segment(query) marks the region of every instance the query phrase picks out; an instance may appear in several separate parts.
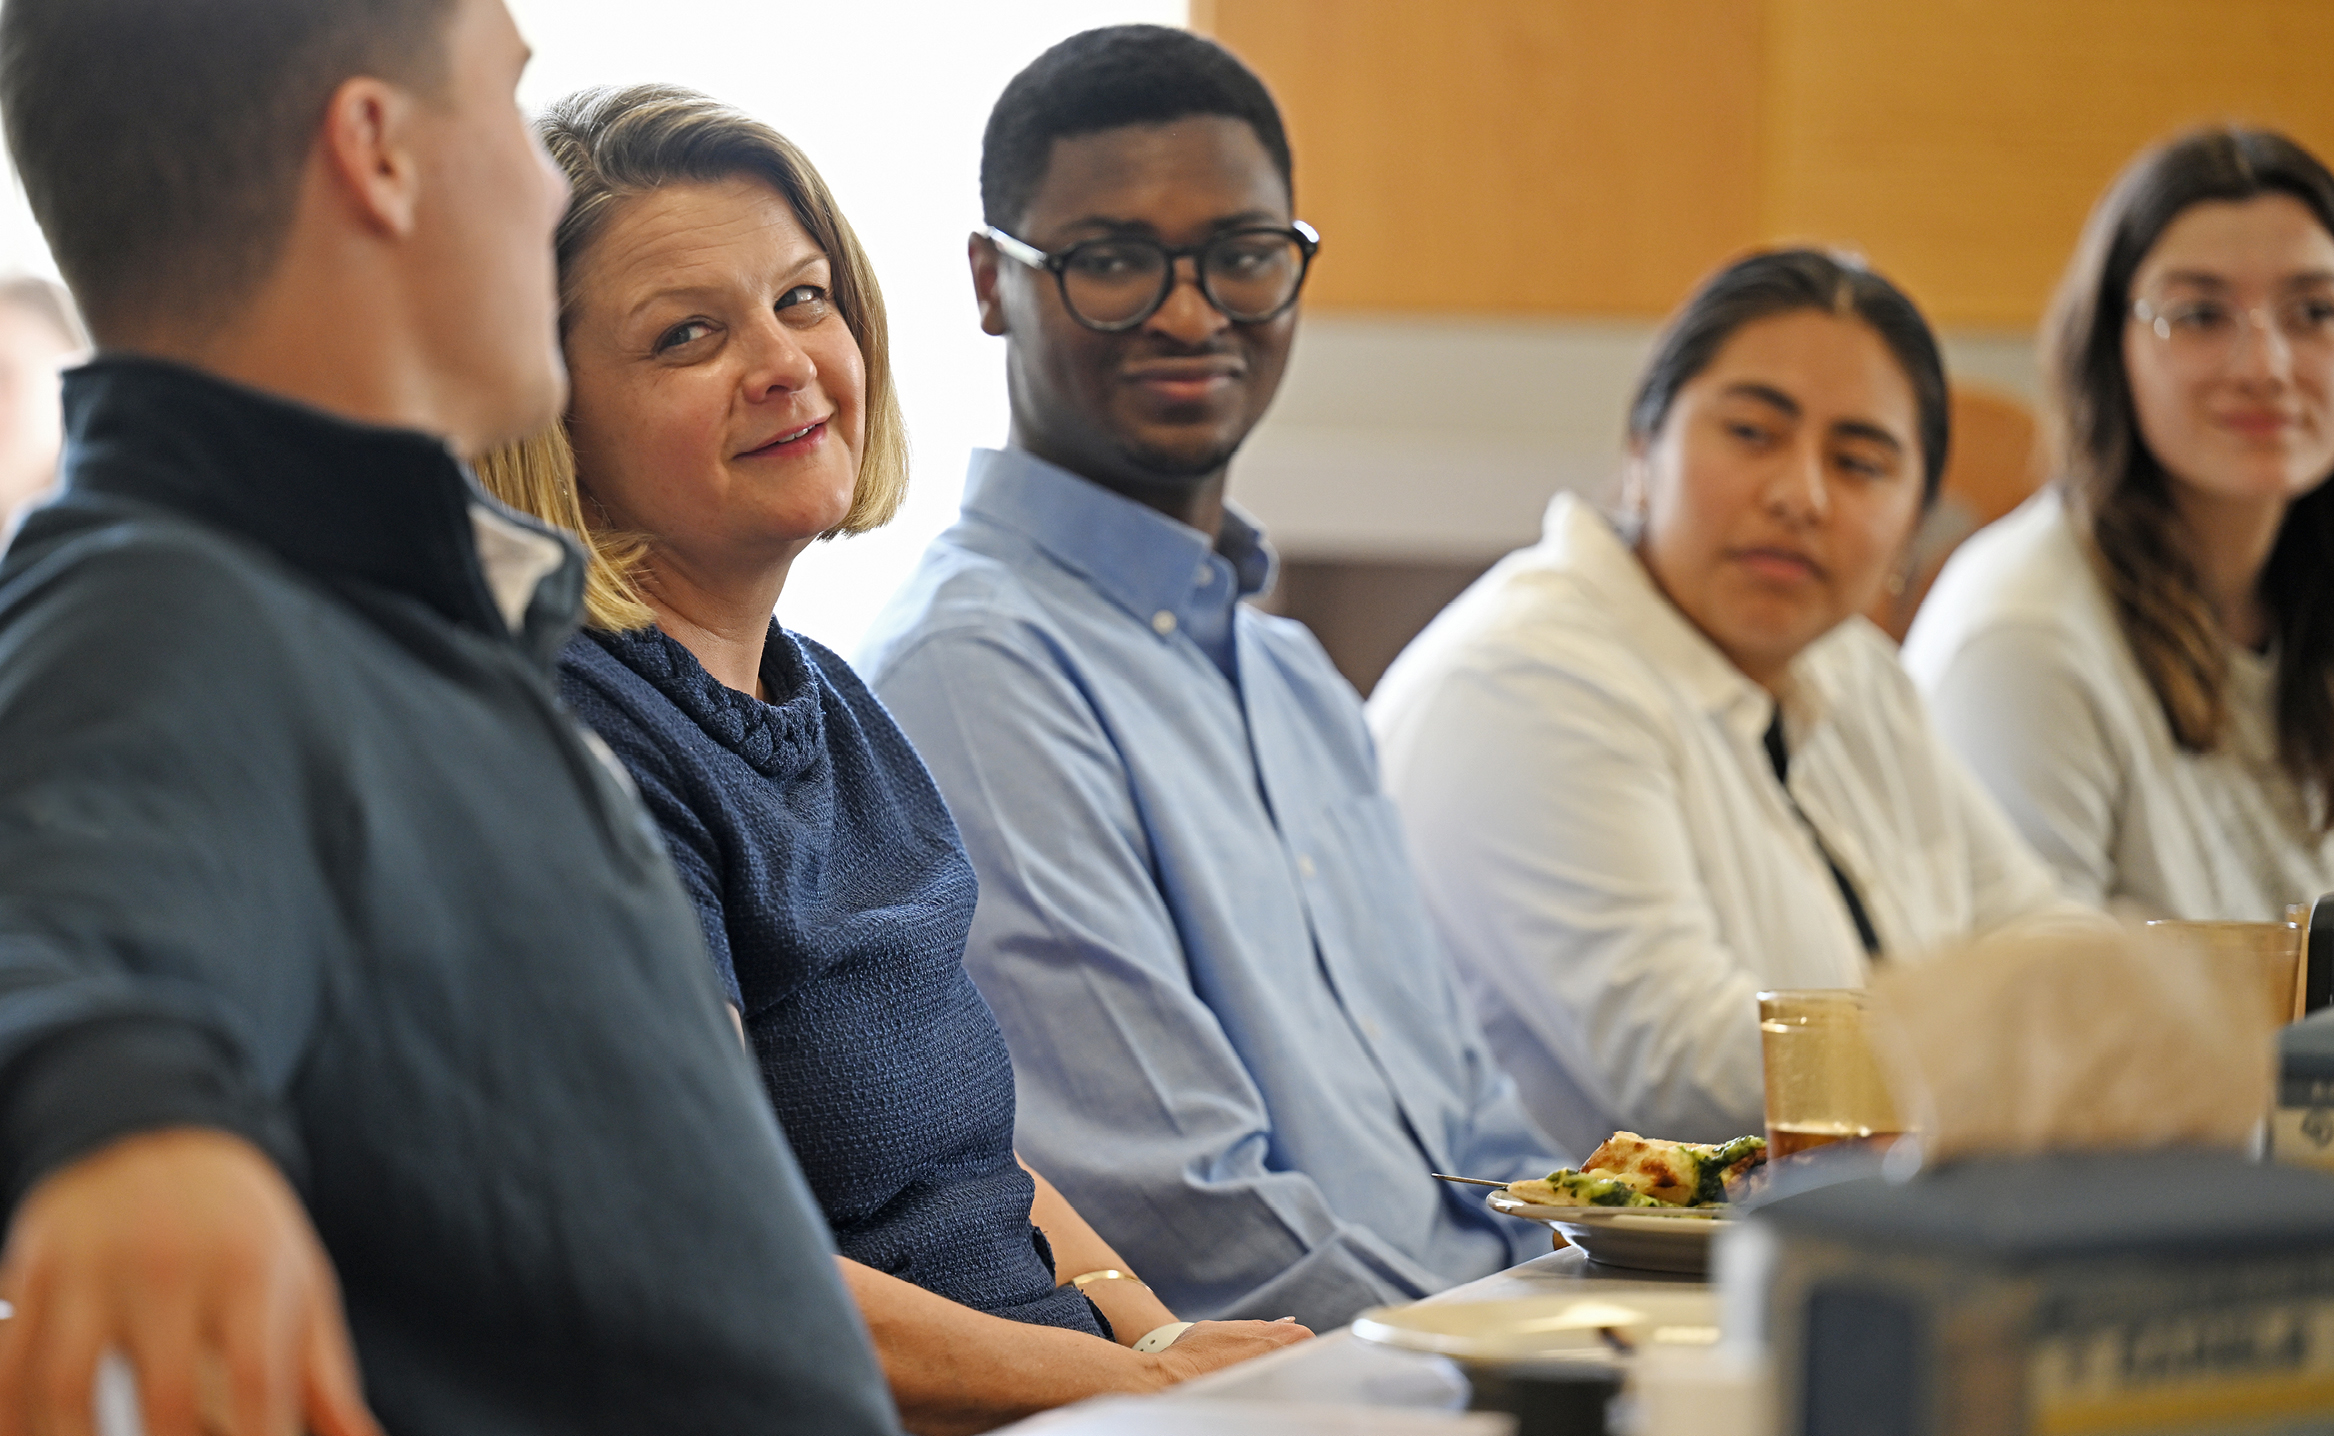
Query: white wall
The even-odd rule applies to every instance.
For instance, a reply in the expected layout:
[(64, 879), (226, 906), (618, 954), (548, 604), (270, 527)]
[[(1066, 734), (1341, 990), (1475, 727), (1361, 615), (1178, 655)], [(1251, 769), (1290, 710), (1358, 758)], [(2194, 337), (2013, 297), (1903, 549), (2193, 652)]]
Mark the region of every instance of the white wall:
[(0, 172), (6, 176), (0, 183), (0, 274), (34, 273), (51, 278), (56, 278), (56, 269), (24, 199), (21, 185), (4, 154), (0, 154)]
[[(1338, 314), (1303, 321), (1279, 398), (1235, 463), (1231, 486), (1234, 499), (1264, 522), (1284, 555), (1317, 559), (1488, 559), (1537, 538), (1546, 501), (1560, 488), (1607, 499), (1617, 484), (1627, 404), (1658, 331), (1649, 321), (1495, 320)], [(1983, 385), (2034, 401), (2038, 384), (2031, 336), (2021, 332), (1949, 331), (1941, 336), (1953, 379)]]

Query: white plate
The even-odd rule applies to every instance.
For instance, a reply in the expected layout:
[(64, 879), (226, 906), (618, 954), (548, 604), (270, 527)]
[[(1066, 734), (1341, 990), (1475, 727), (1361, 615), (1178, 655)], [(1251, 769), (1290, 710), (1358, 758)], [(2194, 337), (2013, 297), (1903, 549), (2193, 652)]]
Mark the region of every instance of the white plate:
[(1682, 1208), (1551, 1206), (1529, 1203), (1501, 1190), (1488, 1193), (1487, 1203), (1496, 1212), (1553, 1227), (1592, 1260), (1608, 1266), (1684, 1274), (1702, 1274), (1707, 1271), (1711, 1237), (1728, 1219), (1725, 1208)]
[(1714, 1296), (1705, 1290), (1684, 1289), (1610, 1297), (1569, 1295), (1484, 1302), (1432, 1302), (1367, 1310), (1355, 1320), (1352, 1331), (1361, 1339), (1466, 1361), (1499, 1362), (1544, 1359), (1613, 1360), (1617, 1350), (1599, 1329), (1615, 1330), (1625, 1345), (1641, 1348), (1648, 1343), (1707, 1345), (1717, 1339)]

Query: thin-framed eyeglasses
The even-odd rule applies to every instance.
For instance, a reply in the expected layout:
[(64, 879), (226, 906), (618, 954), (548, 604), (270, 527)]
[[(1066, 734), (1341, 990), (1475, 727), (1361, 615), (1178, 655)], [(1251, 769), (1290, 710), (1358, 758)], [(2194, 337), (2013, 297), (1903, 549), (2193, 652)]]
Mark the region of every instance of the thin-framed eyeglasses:
[(2225, 297), (2207, 296), (2156, 301), (2143, 299), (2133, 302), (2130, 316), (2152, 333), (2171, 355), (2185, 362), (2205, 366), (2221, 366), (2233, 360), (2251, 331), (2278, 335), (2294, 359), (2312, 362), (2334, 361), (2334, 295), (2314, 293), (2291, 296), (2268, 306), (2247, 307)]
[(1180, 260), (1193, 259), (1197, 286), (1207, 302), (1235, 324), (1259, 324), (1277, 317), (1295, 303), (1321, 241), (1317, 231), (1301, 220), (1286, 228), (1259, 226), (1223, 231), (1196, 245), (1172, 246), (1140, 237), (1112, 237), (1083, 241), (1049, 253), (993, 225), (981, 231), (1005, 256), (1054, 276), (1066, 310), (1084, 327), (1103, 332), (1122, 332), (1138, 327), (1158, 312), (1175, 290)]

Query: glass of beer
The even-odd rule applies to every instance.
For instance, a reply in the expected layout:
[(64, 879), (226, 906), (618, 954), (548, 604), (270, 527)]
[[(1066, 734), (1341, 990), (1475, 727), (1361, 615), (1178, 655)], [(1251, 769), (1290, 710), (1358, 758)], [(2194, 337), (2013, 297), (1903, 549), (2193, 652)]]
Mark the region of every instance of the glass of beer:
[(1837, 1143), (1887, 1145), (1906, 1130), (1878, 1067), (1869, 1032), (1865, 993), (1855, 988), (1764, 991), (1757, 995), (1761, 1021), (1767, 1137), (1770, 1158), (1778, 1160)]
[(2203, 954), (2236, 990), (2257, 993), (2274, 1026), (2283, 1026), (2305, 1015), (2303, 959), (2305, 935), (2302, 924), (2291, 920), (2291, 908), (2287, 922), (2157, 920), (2146, 924), (2148, 932), (2186, 945)]

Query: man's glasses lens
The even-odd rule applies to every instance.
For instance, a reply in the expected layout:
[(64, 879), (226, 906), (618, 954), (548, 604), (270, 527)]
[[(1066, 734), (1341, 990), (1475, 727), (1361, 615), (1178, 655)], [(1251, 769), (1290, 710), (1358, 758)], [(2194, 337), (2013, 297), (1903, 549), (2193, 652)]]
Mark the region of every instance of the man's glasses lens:
[[(1162, 304), (1173, 286), (1172, 263), (1166, 247), (1144, 240), (1104, 240), (1075, 245), (1065, 256), (1061, 274), (1065, 298), (1073, 311), (1090, 324), (1130, 326), (1146, 318)], [(1229, 319), (1246, 322), (1261, 321), (1281, 312), (1294, 298), (1305, 271), (1305, 255), (1295, 236), (1278, 230), (1228, 233), (1209, 244), (1199, 255), (1200, 282), (1204, 292)]]
[(1083, 244), (1071, 249), (1061, 272), (1067, 301), (1078, 316), (1096, 323), (1121, 323), (1143, 317), (1160, 299), (1169, 262), (1161, 247), (1134, 241), (1111, 241)]

